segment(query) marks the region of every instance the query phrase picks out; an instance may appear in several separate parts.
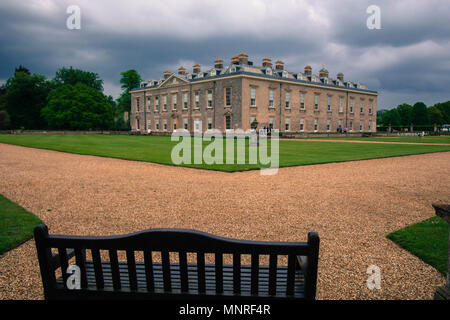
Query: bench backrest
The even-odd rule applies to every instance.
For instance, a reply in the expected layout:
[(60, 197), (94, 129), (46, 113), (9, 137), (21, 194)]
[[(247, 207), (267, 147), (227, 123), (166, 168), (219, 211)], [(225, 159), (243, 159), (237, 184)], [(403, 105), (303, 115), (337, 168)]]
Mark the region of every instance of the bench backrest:
[[(181, 229), (151, 229), (126, 235), (99, 237), (83, 236), (49, 235), (47, 225), (38, 225), (34, 232), (44, 291), (47, 297), (57, 288), (55, 270), (60, 266), (65, 283), (68, 276), (65, 271), (69, 265), (70, 256), (75, 256), (77, 265), (81, 268), (81, 288), (86, 288), (87, 284), (86, 273), (84, 269), (85, 261), (85, 249), (91, 250), (95, 273), (97, 289), (103, 289), (103, 283), (102, 264), (100, 250), (108, 250), (114, 284), (114, 288), (120, 288), (119, 272), (117, 252), (125, 250), (131, 290), (137, 290), (135, 251), (143, 251), (148, 292), (153, 292), (151, 275), (152, 261), (152, 253), (157, 252), (161, 253), (161, 258), (164, 286), (164, 292), (171, 293), (170, 254), (177, 253), (179, 258), (181, 285), (181, 292), (188, 292), (188, 278), (187, 253), (196, 253), (198, 276), (198, 293), (205, 293), (205, 254), (214, 254), (216, 273), (215, 283), (217, 294), (223, 292), (223, 284), (222, 273), (218, 271), (223, 269), (223, 254), (231, 254), (233, 258), (233, 286), (235, 296), (240, 294), (241, 255), (251, 255), (251, 293), (256, 296), (258, 292), (258, 281), (259, 259), (260, 255), (269, 255), (269, 295), (276, 295), (276, 273), (278, 256), (287, 256), (287, 295), (293, 294), (294, 286), (295, 270), (300, 267), (304, 270), (305, 282), (305, 297), (309, 299), (315, 299), (319, 243), (318, 233), (313, 232), (308, 233), (308, 242), (269, 242), (238, 240), (225, 238), (198, 231)], [(52, 249), (57, 249), (58, 255), (52, 254)]]

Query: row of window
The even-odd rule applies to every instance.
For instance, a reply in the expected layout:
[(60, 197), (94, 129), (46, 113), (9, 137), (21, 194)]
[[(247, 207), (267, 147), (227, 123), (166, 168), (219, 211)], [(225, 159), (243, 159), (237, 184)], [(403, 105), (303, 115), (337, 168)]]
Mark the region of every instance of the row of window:
[[(337, 126), (333, 127), (331, 119), (327, 119), (326, 126), (327, 127), (323, 128), (319, 127), (319, 122), (316, 117), (313, 121), (313, 128), (314, 132), (323, 131), (332, 131), (342, 129), (343, 131), (344, 127), (343, 124), (343, 120), (338, 120)], [(367, 121), (367, 127), (364, 127), (364, 121), (360, 119), (359, 127), (359, 131), (365, 131), (363, 130), (372, 131), (372, 120)], [(292, 131), (291, 123), (290, 118), (285, 118), (285, 126), (284, 128), (286, 132)], [(300, 132), (305, 131), (305, 125), (306, 127), (305, 119), (301, 117), (300, 121), (299, 128), (298, 126)], [(354, 124), (352, 118), (349, 122), (348, 130), (353, 132), (354, 128)], [(269, 121), (269, 128), (272, 129), (273, 127), (274, 118), (270, 116)]]
[[(155, 112), (158, 112), (160, 107), (160, 96), (154, 96), (156, 97), (149, 96), (147, 99), (147, 110), (150, 111), (153, 105)], [(213, 90), (211, 89), (206, 90), (207, 108), (213, 108)], [(231, 98), (232, 90), (230, 86), (225, 89), (225, 106), (227, 107), (231, 106)], [(189, 93), (187, 92), (183, 92), (182, 97), (182, 109), (188, 110)], [(194, 109), (200, 109), (200, 91), (194, 91)], [(251, 89), (250, 104), (251, 107), (256, 107), (256, 88), (252, 87)], [(285, 109), (291, 109), (291, 92), (285, 92)], [(274, 103), (274, 89), (269, 89), (269, 103), (268, 101), (269, 108), (275, 108)], [(177, 104), (178, 94), (173, 92), (171, 102), (172, 110), (177, 110), (178, 105)], [(168, 104), (168, 95), (162, 95), (162, 110), (167, 112)], [(300, 110), (305, 110), (305, 93), (301, 92), (300, 95)], [(314, 110), (319, 112), (319, 94), (315, 94), (314, 101)], [(355, 106), (355, 99), (351, 97), (350, 100), (349, 112), (354, 114)], [(339, 96), (339, 111), (340, 113), (344, 112), (344, 98)], [(328, 95), (327, 111), (332, 111), (332, 97)], [(365, 100), (360, 98), (360, 113), (364, 113), (365, 107)], [(136, 97), (136, 111), (140, 113), (140, 98)], [(372, 114), (373, 108), (373, 100), (369, 100), (369, 104), (368, 108), (369, 114)]]
[[(154, 128), (152, 128), (152, 124), (151, 120), (147, 120), (147, 129), (152, 129), (156, 131), (161, 131), (160, 123), (160, 119), (154, 119)], [(225, 126), (226, 130), (231, 129), (231, 116), (225, 116)], [(163, 131), (168, 131), (168, 119), (163, 119), (161, 124)], [(183, 127), (185, 130), (189, 130), (189, 123), (188, 118), (183, 118)], [(200, 130), (200, 122), (197, 118), (194, 121), (194, 130)], [(207, 129), (212, 129), (213, 125), (212, 118), (207, 118)], [(177, 129), (177, 120), (173, 118), (172, 123), (172, 129), (175, 130)], [(140, 120), (136, 118), (136, 129), (141, 130), (140, 124)]]
[[(171, 103), (172, 110), (177, 110), (178, 104), (178, 93), (168, 94), (162, 95), (162, 110), (167, 112), (168, 103)], [(149, 113), (153, 106), (154, 107), (154, 111), (158, 113), (160, 106), (160, 96), (147, 96), (147, 109)], [(213, 107), (213, 90), (209, 88), (206, 92), (206, 101), (208, 109)], [(231, 104), (231, 99), (232, 91), (230, 86), (225, 89), (225, 106), (230, 108)], [(188, 109), (189, 99), (189, 92), (182, 92), (182, 109)], [(194, 108), (199, 109), (200, 107), (200, 91), (196, 90), (198, 91), (194, 91)], [(141, 111), (140, 101), (140, 97), (136, 97), (136, 113)], [(171, 96), (171, 102), (168, 101), (168, 96)]]

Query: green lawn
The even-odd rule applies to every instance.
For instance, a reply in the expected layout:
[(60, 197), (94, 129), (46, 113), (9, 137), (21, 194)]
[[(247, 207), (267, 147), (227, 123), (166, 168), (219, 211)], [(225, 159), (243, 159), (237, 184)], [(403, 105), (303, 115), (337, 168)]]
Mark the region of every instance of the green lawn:
[(387, 237), (402, 247), (432, 266), (445, 275), (447, 271), (447, 265), (449, 226), (444, 220), (439, 217), (434, 217), (424, 221), (407, 227), (387, 235)]
[(0, 195), (0, 255), (18, 246), (32, 237), (34, 227), (42, 222), (41, 220), (15, 203)]
[(346, 140), (367, 141), (373, 141), (394, 142), (398, 142), (421, 143), (431, 143), (450, 144), (450, 136), (426, 136), (424, 137), (353, 137), (331, 138), (318, 138), (321, 139), (333, 139)]
[[(170, 137), (114, 135), (16, 135), (2, 134), (0, 138), (0, 143), (5, 143), (38, 148), (48, 149), (80, 154), (101, 156), (158, 163), (172, 165), (171, 154), (172, 148), (178, 143), (170, 141)], [(418, 145), (410, 145), (347, 143), (325, 141), (312, 141), (280, 140), (280, 167), (336, 162), (389, 157), (435, 152), (450, 151), (450, 146)], [(265, 166), (258, 164), (238, 164), (233, 164), (183, 164), (183, 166), (232, 172), (260, 168)], [(203, 148), (210, 143), (204, 142)]]

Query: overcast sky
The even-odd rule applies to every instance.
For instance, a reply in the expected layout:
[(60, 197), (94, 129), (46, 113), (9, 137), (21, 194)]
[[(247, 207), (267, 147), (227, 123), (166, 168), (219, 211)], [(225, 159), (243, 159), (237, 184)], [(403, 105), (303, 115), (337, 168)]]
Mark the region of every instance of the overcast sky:
[[(52, 78), (58, 68), (71, 66), (98, 73), (104, 81), (105, 93), (117, 97), (120, 93), (120, 72), (135, 68), (145, 80), (161, 78), (165, 69), (175, 72), (181, 64), (189, 70), (198, 62), (203, 70), (212, 67), (214, 59), (223, 58), (228, 65), (232, 55), (245, 51), (254, 63), (260, 65), (263, 57), (268, 56), (274, 61), (282, 59), (286, 69), (293, 72), (303, 71), (305, 65), (310, 64), (315, 74), (324, 65), (334, 79), (338, 72), (343, 72), (348, 80), (362, 83), (379, 92), (378, 109), (394, 107), (401, 103), (412, 103), (422, 101), (429, 105), (450, 99), (450, 0), (388, 0), (384, 1), (344, 0), (309, 1), (305, 0), (239, 0), (235, 1), (195, 0), (130, 0), (126, 1), (112, 0), (46, 0), (34, 1), (0, 0), (0, 60), (0, 83), (12, 75), (15, 67), (22, 64), (33, 72)], [(81, 30), (70, 30), (66, 27), (67, 9), (71, 5), (78, 5), (81, 10)], [(366, 23), (368, 16), (366, 9), (371, 5), (377, 5), (381, 11), (381, 29), (369, 30)]]

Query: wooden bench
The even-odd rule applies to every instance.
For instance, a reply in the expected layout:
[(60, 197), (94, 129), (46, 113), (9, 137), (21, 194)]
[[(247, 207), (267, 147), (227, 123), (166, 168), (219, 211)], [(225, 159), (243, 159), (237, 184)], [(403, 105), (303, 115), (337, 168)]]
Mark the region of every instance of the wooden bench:
[[(308, 233), (308, 242), (265, 242), (228, 239), (197, 231), (178, 229), (152, 229), (126, 235), (102, 237), (88, 237), (57, 235), (49, 235), (47, 225), (38, 225), (34, 231), (35, 240), (45, 296), (46, 299), (140, 299), (176, 298), (189, 299), (228, 298), (237, 299), (315, 299), (319, 246), (319, 237), (317, 233)], [(80, 289), (68, 289), (67, 280), (72, 275), (65, 272), (70, 264), (76, 264), (80, 269)], [(251, 263), (247, 265), (241, 264), (242, 255), (249, 255)], [(232, 264), (224, 264), (224, 254), (232, 256)], [(269, 265), (260, 265), (260, 256), (266, 256)], [(278, 256), (285, 256), (287, 264), (278, 263)], [(205, 264), (205, 256), (213, 260), (215, 264)], [(143, 261), (137, 261), (135, 253), (143, 255)], [(152, 259), (152, 253), (160, 254), (161, 259)], [(121, 261), (118, 257), (122, 251), (126, 261)], [(195, 256), (196, 263), (192, 263), (191, 256)], [(92, 259), (88, 261), (89, 253)]]

